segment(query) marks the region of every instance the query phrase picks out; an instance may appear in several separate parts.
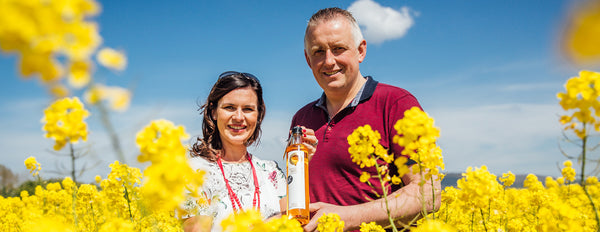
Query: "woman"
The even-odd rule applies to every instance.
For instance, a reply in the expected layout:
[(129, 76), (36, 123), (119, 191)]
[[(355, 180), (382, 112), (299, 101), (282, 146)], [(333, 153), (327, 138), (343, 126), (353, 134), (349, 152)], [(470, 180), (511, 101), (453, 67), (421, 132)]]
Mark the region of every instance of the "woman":
[[(221, 221), (232, 213), (253, 208), (259, 210), (265, 219), (280, 214), (284, 206), (286, 191), (286, 182), (284, 173), (279, 169), (274, 161), (264, 161), (248, 152), (247, 147), (259, 141), (261, 131), (260, 127), (265, 114), (265, 106), (262, 95), (262, 88), (257, 78), (251, 74), (230, 71), (221, 74), (212, 89), (205, 103), (200, 109), (203, 116), (203, 137), (197, 139), (191, 150), (190, 164), (193, 168), (207, 171), (201, 193), (207, 200), (209, 204), (198, 204), (197, 199), (190, 199), (185, 203), (185, 207), (189, 214), (182, 217), (188, 217), (184, 223), (184, 230), (189, 231), (197, 231), (206, 229), (205, 224), (212, 224), (212, 231), (221, 231)], [(304, 141), (312, 156), (316, 148), (310, 144), (316, 144), (316, 138), (313, 131), (307, 129)]]

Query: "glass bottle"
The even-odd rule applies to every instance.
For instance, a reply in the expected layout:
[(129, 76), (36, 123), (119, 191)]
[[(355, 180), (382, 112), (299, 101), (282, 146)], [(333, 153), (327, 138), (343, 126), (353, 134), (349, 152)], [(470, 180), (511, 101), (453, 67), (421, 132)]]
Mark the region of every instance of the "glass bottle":
[(296, 219), (303, 225), (307, 224), (310, 218), (309, 209), (309, 202), (308, 169), (308, 154), (306, 146), (302, 144), (302, 127), (297, 126), (292, 129), (292, 133), (285, 153), (287, 177), (287, 195), (288, 199), (287, 208), (287, 215), (289, 219)]

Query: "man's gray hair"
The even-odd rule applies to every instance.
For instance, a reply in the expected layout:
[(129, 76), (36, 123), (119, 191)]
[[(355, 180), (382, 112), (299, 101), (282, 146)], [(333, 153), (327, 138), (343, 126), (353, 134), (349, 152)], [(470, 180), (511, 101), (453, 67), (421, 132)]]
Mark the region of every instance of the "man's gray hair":
[(306, 49), (307, 43), (307, 36), (308, 30), (312, 27), (317, 25), (318, 23), (325, 22), (336, 19), (338, 17), (342, 17), (346, 19), (350, 24), (352, 29), (352, 33), (355, 44), (357, 48), (364, 39), (359, 26), (357, 22), (350, 12), (346, 10), (337, 7), (328, 8), (322, 9), (313, 14), (308, 23), (306, 28), (305, 35), (304, 44)]

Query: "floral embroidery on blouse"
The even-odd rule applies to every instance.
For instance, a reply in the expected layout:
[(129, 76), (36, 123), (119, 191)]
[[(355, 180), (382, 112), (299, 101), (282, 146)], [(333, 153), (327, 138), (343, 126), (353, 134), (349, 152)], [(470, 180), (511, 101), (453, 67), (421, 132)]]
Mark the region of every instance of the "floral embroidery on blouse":
[[(220, 222), (233, 212), (232, 205), (227, 189), (225, 185), (222, 172), (217, 164), (200, 157), (192, 157), (189, 161), (191, 167), (196, 170), (200, 169), (206, 171), (204, 184), (201, 188), (200, 191), (208, 204), (201, 205), (202, 200), (197, 200), (190, 196), (186, 197), (186, 201), (182, 205), (186, 214), (181, 216), (181, 218), (188, 218), (197, 215), (205, 215), (214, 217), (212, 231), (221, 231)], [(286, 195), (285, 176), (274, 161), (264, 161), (252, 155), (252, 161), (255, 167), (260, 190), (260, 209), (261, 213), (265, 219), (276, 214), (280, 213), (280, 209), (279, 200)], [(231, 187), (238, 197), (244, 209), (252, 208), (254, 188), (254, 182), (250, 164), (247, 162), (243, 163), (223, 163), (223, 169), (225, 176), (228, 180)]]

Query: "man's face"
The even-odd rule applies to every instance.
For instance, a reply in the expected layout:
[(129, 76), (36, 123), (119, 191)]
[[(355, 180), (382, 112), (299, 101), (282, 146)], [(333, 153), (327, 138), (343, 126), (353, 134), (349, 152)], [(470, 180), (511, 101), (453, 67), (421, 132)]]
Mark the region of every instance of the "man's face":
[(346, 19), (339, 17), (335, 19), (319, 23), (309, 28), (306, 35), (306, 39), (305, 56), (308, 64), (311, 69), (316, 80), (326, 94), (344, 93), (350, 90), (353, 86), (360, 74), (359, 69), (359, 65), (364, 59), (366, 52), (366, 42), (362, 41), (358, 47), (353, 38), (351, 25)]

